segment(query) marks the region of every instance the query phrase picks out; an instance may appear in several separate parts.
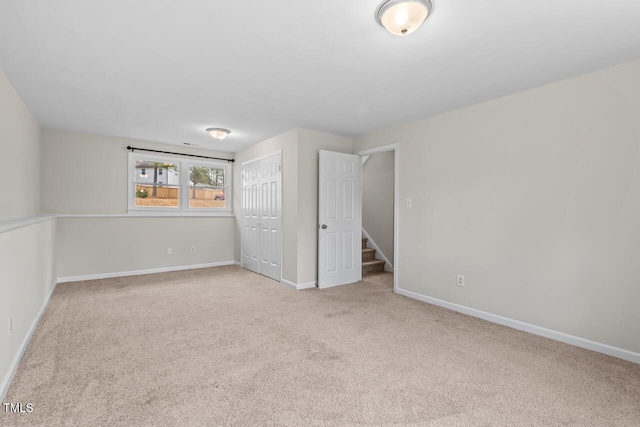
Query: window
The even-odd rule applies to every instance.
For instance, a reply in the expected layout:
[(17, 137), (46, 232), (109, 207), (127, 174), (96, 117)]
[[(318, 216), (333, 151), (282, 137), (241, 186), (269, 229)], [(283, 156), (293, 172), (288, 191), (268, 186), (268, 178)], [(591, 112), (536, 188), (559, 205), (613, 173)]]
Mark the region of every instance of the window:
[(201, 208), (217, 209), (226, 207), (225, 174), (225, 169), (220, 167), (213, 167), (205, 165), (191, 165), (189, 169), (189, 207), (197, 209)]
[(197, 213), (214, 212), (231, 212), (230, 189), (229, 183), (231, 170), (228, 162), (205, 161), (198, 159), (193, 161), (181, 158), (138, 153), (129, 153), (129, 196), (128, 207), (130, 211)]
[[(173, 208), (180, 207), (180, 183), (179, 176), (180, 164), (176, 162), (161, 161), (158, 159), (135, 159), (135, 170), (133, 182), (135, 189), (134, 208), (151, 208), (166, 207)], [(163, 169), (175, 171), (176, 175), (171, 179), (163, 182), (161, 174)]]

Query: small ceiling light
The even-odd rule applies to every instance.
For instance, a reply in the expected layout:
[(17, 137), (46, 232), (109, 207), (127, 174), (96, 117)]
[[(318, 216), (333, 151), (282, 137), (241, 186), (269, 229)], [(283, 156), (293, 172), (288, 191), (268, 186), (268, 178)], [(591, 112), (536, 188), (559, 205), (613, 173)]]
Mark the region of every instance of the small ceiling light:
[(418, 29), (431, 13), (433, 8), (431, 0), (385, 0), (379, 7), (376, 13), (376, 21), (394, 35), (403, 36), (410, 34)]
[(206, 128), (207, 132), (215, 139), (217, 140), (221, 140), (225, 138), (231, 133), (229, 130), (221, 128)]

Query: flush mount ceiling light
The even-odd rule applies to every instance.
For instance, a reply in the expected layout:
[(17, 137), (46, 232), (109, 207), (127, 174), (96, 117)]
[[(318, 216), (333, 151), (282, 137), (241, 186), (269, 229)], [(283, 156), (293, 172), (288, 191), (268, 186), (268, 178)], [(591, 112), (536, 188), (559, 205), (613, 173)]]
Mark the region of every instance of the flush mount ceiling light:
[(394, 35), (403, 36), (410, 34), (419, 28), (431, 13), (433, 8), (431, 0), (386, 0), (378, 8), (376, 14), (376, 21)]
[(221, 128), (206, 128), (207, 132), (215, 139), (217, 140), (221, 140), (225, 138), (231, 133), (229, 130)]

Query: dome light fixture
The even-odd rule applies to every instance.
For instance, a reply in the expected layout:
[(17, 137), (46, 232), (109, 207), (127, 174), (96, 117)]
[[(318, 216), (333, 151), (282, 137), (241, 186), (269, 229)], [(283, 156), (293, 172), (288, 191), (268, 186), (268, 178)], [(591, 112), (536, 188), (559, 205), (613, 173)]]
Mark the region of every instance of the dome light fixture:
[(231, 132), (229, 130), (221, 128), (207, 128), (206, 130), (214, 139), (218, 140), (222, 140), (228, 136)]
[(385, 0), (378, 8), (376, 14), (376, 21), (394, 35), (403, 36), (410, 34), (418, 29), (428, 17), (432, 13), (433, 7), (431, 0)]

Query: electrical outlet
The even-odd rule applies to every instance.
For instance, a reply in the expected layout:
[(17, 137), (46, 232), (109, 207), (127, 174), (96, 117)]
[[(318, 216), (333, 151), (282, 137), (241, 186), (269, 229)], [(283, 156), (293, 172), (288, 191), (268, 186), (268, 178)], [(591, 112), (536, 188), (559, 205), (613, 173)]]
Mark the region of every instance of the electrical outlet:
[(464, 287), (465, 285), (465, 276), (460, 274), (458, 274), (457, 277), (457, 283), (456, 281), (457, 286)]
[(167, 253), (168, 255), (172, 255), (172, 248), (167, 248)]
[(12, 328), (13, 324), (12, 320), (12, 316), (10, 316), (9, 319), (9, 323), (8, 327), (9, 325), (8, 334), (11, 335), (12, 333)]
[(191, 254), (195, 254), (196, 252), (196, 248), (197, 247), (193, 246), (191, 248)]
[(406, 206), (407, 208), (411, 208), (412, 206), (412, 200), (411, 198), (407, 198), (406, 201)]

